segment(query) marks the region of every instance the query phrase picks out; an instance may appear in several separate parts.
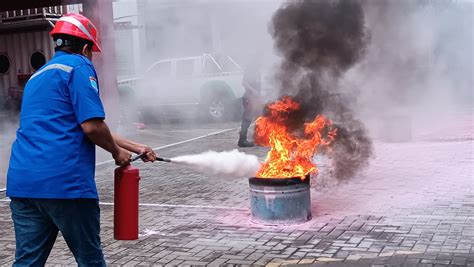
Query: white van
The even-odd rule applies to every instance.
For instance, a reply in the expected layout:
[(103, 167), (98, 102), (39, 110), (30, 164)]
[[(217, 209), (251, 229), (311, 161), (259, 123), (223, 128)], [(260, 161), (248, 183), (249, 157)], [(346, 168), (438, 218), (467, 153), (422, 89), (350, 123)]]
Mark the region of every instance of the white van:
[[(234, 118), (239, 114), (241, 104), (240, 100), (244, 93), (244, 89), (242, 85), (242, 79), (243, 73), (239, 65), (231, 58), (227, 56), (222, 56), (217, 58), (209, 54), (205, 54), (201, 56), (169, 59), (158, 61), (152, 64), (146, 71), (143, 77), (137, 80), (133, 90), (134, 96), (144, 112), (153, 112), (159, 109), (176, 108), (190, 110), (195, 109), (211, 121), (222, 121)], [(118, 86), (127, 85), (127, 81), (121, 81)]]

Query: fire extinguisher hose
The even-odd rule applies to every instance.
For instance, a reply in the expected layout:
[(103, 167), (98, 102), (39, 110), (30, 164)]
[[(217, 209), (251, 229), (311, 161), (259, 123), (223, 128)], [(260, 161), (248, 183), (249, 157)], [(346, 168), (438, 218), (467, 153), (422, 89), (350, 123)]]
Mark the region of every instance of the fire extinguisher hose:
[[(134, 156), (130, 159), (130, 162), (133, 162), (145, 156), (146, 152), (140, 154), (138, 154)], [(157, 161), (166, 162), (171, 162), (171, 159), (164, 158), (158, 157), (156, 159)]]

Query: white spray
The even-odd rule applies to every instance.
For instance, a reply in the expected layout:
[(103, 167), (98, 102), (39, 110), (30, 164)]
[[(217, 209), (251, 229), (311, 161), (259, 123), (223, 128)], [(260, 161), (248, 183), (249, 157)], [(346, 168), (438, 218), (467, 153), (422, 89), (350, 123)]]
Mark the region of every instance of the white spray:
[(255, 155), (251, 155), (241, 152), (236, 149), (222, 152), (208, 151), (200, 154), (179, 156), (171, 159), (171, 162), (175, 163), (184, 164), (199, 172), (224, 177), (254, 177), (256, 174), (260, 166), (258, 159)]

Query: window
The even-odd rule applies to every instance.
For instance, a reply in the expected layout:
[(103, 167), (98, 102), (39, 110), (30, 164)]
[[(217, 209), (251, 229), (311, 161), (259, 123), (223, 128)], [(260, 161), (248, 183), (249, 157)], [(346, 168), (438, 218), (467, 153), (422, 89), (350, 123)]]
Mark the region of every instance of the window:
[(167, 61), (169, 62), (163, 62), (159, 63), (153, 67), (152, 68), (149, 72), (150, 77), (166, 77), (170, 76), (171, 72), (171, 62)]
[(10, 68), (10, 61), (7, 55), (3, 54), (0, 54), (0, 74), (4, 74), (8, 72)]
[(176, 77), (187, 77), (192, 76), (194, 69), (194, 60), (181, 60), (176, 62)]
[(222, 68), (223, 72), (233, 72), (240, 71), (239, 67), (237, 66), (235, 62), (234, 62), (228, 57), (222, 57), (224, 58), (220, 58), (219, 63)]
[(206, 73), (219, 73), (220, 71), (219, 67), (218, 67), (212, 59), (208, 56), (206, 56), (205, 59), (203, 68), (203, 72)]
[(46, 59), (43, 53), (38, 51), (32, 54), (30, 58), (30, 64), (31, 66), (35, 71), (42, 67), (46, 62)]

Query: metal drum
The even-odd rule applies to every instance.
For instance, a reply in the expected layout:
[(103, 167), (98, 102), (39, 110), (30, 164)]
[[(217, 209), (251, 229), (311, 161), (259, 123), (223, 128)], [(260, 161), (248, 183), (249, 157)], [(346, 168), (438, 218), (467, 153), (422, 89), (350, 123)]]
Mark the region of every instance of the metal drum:
[(311, 217), (310, 182), (309, 174), (304, 180), (297, 178), (249, 178), (250, 192), (250, 201), (252, 222), (270, 225), (275, 225), (299, 223), (309, 221)]

